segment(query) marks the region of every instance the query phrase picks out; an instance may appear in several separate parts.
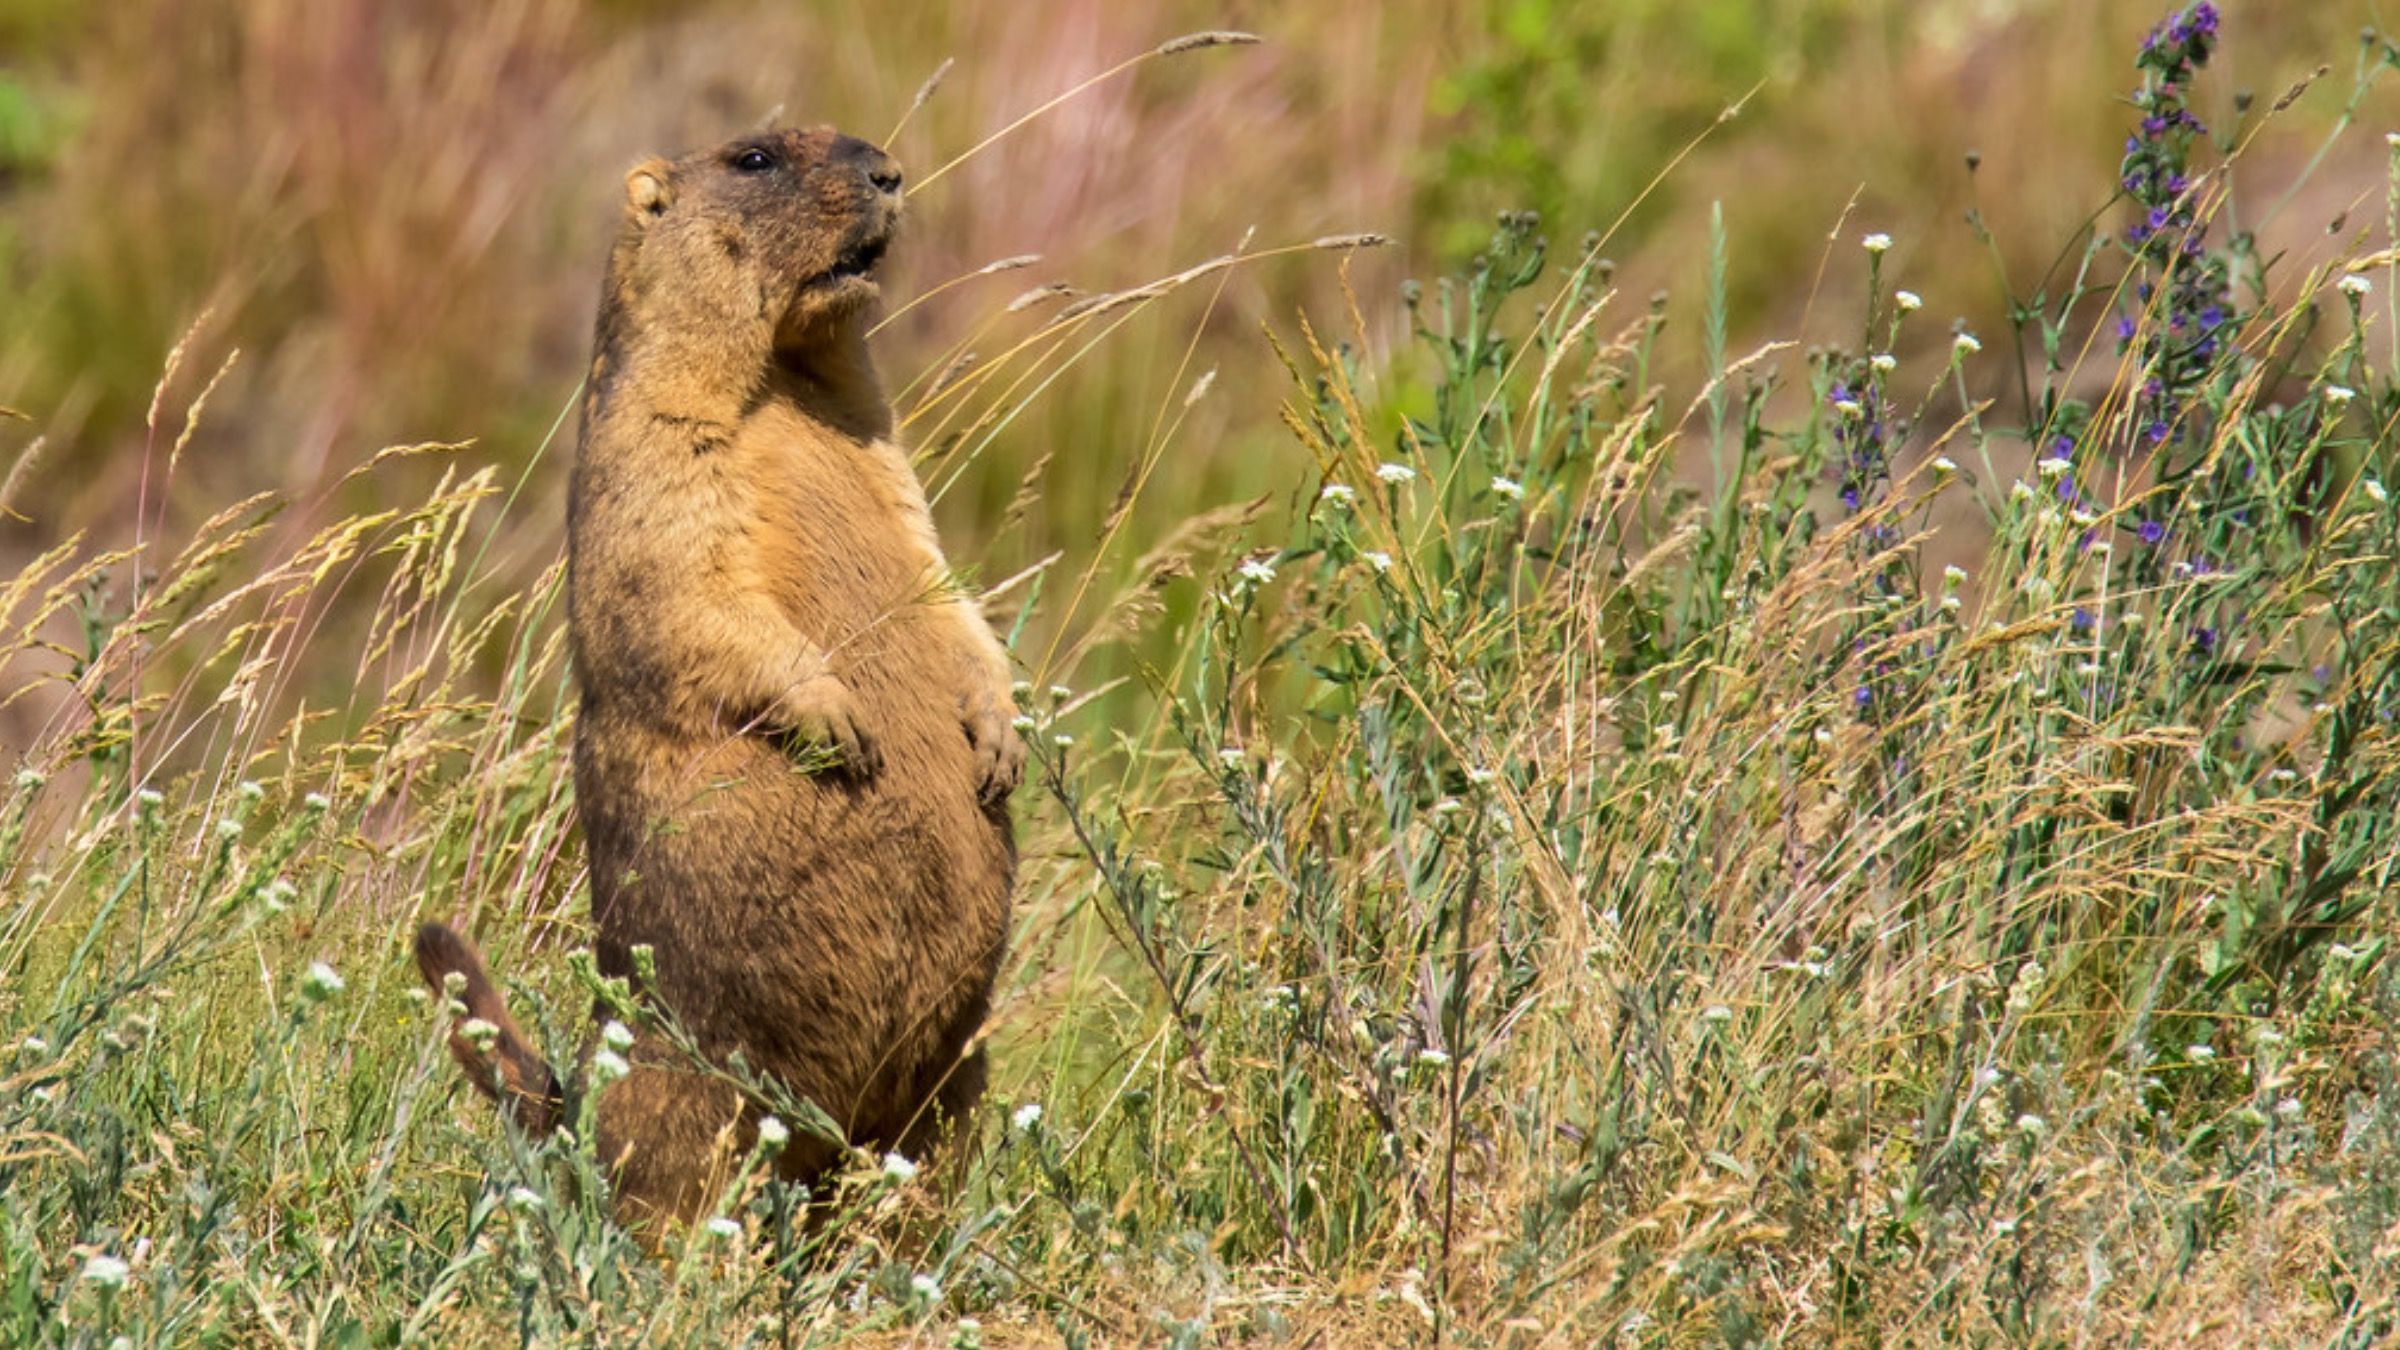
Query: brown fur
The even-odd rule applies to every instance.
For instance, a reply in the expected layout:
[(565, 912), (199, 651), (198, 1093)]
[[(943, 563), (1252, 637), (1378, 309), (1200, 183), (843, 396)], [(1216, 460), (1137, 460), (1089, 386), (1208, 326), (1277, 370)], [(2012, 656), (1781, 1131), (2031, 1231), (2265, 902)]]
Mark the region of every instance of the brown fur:
[[(821, 129), (774, 133), (633, 171), (602, 302), (569, 512), (571, 633), (581, 692), (574, 772), (592, 879), (599, 966), (631, 978), (635, 946), (655, 951), (655, 1000), (713, 1057), (735, 1052), (825, 1109), (859, 1145), (918, 1153), (980, 1096), (984, 1064), (973, 1043), (1003, 951), (1015, 857), (1006, 801), (1022, 770), (1006, 654), (975, 605), (950, 589), (929, 513), (867, 356), (862, 323), (877, 294), (871, 271), (897, 220), (897, 170), (871, 145)], [(757, 1108), (682, 1066), (661, 1038), (644, 1033), (598, 1106), (598, 1146), (615, 1171), (621, 1210), (689, 1219), (708, 1203), (728, 1144), (748, 1140)], [(796, 1135), (783, 1157), (786, 1175), (808, 1177), (836, 1157), (834, 1147)], [(774, 167), (743, 169), (748, 152), (764, 153)]]

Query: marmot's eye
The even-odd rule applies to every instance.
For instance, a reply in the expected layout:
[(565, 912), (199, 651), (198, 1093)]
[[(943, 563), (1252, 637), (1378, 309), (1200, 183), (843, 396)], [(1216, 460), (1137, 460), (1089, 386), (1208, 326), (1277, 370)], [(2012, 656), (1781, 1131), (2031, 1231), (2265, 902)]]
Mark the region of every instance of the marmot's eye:
[(754, 148), (741, 151), (733, 161), (733, 166), (742, 172), (751, 173), (765, 172), (775, 167), (775, 159), (764, 150)]

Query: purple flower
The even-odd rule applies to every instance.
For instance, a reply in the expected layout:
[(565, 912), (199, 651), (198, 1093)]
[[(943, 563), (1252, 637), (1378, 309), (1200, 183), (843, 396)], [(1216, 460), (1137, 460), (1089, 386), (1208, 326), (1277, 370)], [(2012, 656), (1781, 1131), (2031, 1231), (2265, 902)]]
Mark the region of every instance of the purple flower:
[(2143, 544), (2155, 547), (2164, 541), (2167, 531), (2163, 523), (2155, 520), (2143, 520), (2138, 524), (2137, 533)]
[(2202, 330), (2213, 330), (2225, 322), (2225, 312), (2220, 306), (2211, 305), (2200, 312), (2199, 319)]
[(2201, 627), (2194, 630), (2192, 637), (2193, 648), (2202, 655), (2213, 654), (2219, 641), (2217, 631), (2211, 627)]
[(2146, 438), (2153, 444), (2163, 443), (2167, 437), (2168, 427), (2163, 421), (2153, 420), (2145, 429)]
[(1856, 706), (1863, 708), (1869, 705), (1873, 697), (1871, 689), (1863, 684), (1856, 688), (1853, 697)]
[(2094, 617), (2088, 609), (2079, 606), (2072, 611), (2070, 618), (2070, 629), (2077, 633), (2087, 632), (2093, 627)]
[(1855, 487), (1845, 487), (1841, 490), (1840, 497), (1846, 508), (1854, 511), (1858, 509), (1861, 500), (1859, 490)]
[(2063, 433), (2056, 436), (2052, 444), (2055, 457), (2062, 459), (2069, 458), (2076, 447), (2076, 443), (2073, 437)]
[(2135, 320), (2129, 316), (2120, 316), (2117, 321), (2116, 332), (2117, 337), (2120, 342), (2129, 342), (2136, 336), (2137, 326)]

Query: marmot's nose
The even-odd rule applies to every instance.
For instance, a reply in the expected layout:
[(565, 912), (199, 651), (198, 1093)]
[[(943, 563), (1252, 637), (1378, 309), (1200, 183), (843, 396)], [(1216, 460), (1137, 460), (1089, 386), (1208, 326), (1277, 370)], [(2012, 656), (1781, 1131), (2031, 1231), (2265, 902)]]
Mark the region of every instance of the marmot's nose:
[(835, 149), (839, 158), (856, 166), (872, 186), (883, 193), (897, 193), (903, 183), (903, 175), (897, 163), (875, 145), (854, 137), (842, 136)]

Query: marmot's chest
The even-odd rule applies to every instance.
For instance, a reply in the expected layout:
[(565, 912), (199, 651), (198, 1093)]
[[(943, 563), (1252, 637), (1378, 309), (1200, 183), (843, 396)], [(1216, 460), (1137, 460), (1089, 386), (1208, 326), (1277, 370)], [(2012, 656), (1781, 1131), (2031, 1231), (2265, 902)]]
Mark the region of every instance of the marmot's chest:
[(901, 448), (890, 443), (840, 440), (794, 419), (767, 412), (754, 419), (737, 447), (739, 491), (756, 573), (798, 628), (822, 644), (856, 641), (869, 630), (922, 629), (927, 618), (948, 616), (953, 591), (921, 488)]

